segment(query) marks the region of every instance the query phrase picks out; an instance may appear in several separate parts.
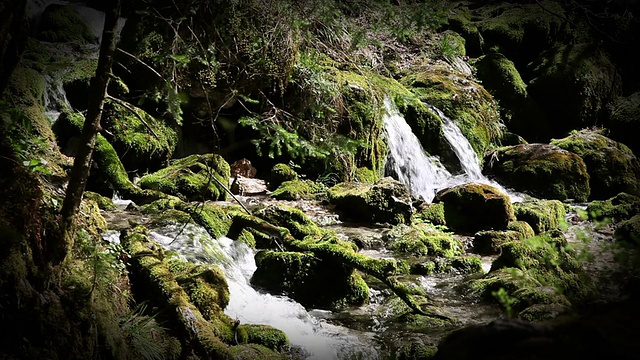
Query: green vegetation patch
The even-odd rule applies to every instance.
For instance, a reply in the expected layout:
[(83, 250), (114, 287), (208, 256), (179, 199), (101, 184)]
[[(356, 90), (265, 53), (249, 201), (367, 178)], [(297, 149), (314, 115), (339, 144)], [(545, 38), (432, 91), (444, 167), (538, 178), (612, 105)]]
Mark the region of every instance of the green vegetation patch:
[(327, 191), (327, 187), (321, 183), (304, 179), (306, 180), (292, 180), (283, 182), (277, 189), (272, 192), (270, 196), (276, 199), (284, 200), (312, 199)]
[(225, 188), (229, 181), (230, 169), (229, 165), (219, 154), (207, 154), (199, 155), (195, 154), (183, 158), (174, 160), (166, 167), (154, 173), (143, 176), (138, 183), (141, 188), (148, 189), (158, 190), (164, 193), (176, 196), (184, 200), (224, 200), (228, 197)]
[(395, 252), (403, 254), (422, 255), (428, 255), (436, 257), (445, 257), (450, 258), (464, 254), (464, 250), (460, 240), (456, 238), (450, 233), (442, 231), (430, 224), (422, 223), (409, 225), (401, 224), (395, 226), (386, 234), (387, 244), (387, 248)]
[(586, 211), (589, 218), (594, 220), (601, 221), (608, 220), (615, 223), (629, 219), (640, 212), (640, 197), (625, 193), (621, 193), (609, 199), (593, 201), (587, 205)]
[(534, 201), (530, 201), (515, 203), (513, 205), (516, 218), (521, 221), (527, 222), (536, 234), (539, 234), (549, 230), (561, 227), (564, 223), (564, 218), (567, 211), (563, 203), (558, 200), (536, 200)]

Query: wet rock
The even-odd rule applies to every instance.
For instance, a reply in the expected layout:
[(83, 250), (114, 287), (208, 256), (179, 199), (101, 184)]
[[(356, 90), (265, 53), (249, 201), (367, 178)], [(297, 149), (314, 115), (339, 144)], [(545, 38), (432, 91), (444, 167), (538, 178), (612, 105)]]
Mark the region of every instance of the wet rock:
[(225, 200), (227, 196), (227, 192), (222, 184), (227, 184), (230, 176), (230, 171), (228, 163), (218, 154), (207, 154), (199, 155), (195, 154), (179, 159), (173, 160), (169, 166), (154, 173), (143, 176), (139, 181), (139, 186), (143, 189), (159, 190), (166, 194), (177, 196), (183, 200)]
[(233, 194), (247, 196), (263, 194), (267, 193), (267, 186), (265, 181), (261, 179), (245, 177), (241, 175), (237, 175), (231, 182), (230, 190)]
[(508, 197), (496, 188), (485, 184), (464, 184), (439, 191), (436, 195), (435, 201), (444, 203), (444, 208), (445, 218), (447, 226), (453, 230), (465, 233), (473, 233), (481, 230), (496, 229), (505, 229), (510, 221), (515, 220), (513, 208)]
[(409, 223), (413, 212), (410, 195), (406, 186), (398, 181), (387, 176), (373, 184), (351, 182), (341, 183), (329, 189), (327, 193), (330, 203), (335, 205), (335, 209), (339, 213), (341, 220), (359, 221), (369, 223), (389, 223), (394, 224)]
[(528, 193), (533, 196), (544, 199), (573, 200), (580, 202), (586, 200), (590, 193), (589, 176), (585, 163), (578, 155), (553, 145), (534, 143), (502, 147), (489, 152), (484, 157), (483, 171), (486, 175), (494, 177), (503, 184), (517, 191)]
[(611, 139), (598, 131), (584, 129), (572, 133), (567, 137), (551, 141), (551, 144), (572, 152), (578, 154), (585, 162), (589, 176), (589, 183), (591, 191), (590, 199), (607, 199), (621, 192), (625, 192), (636, 195), (640, 194), (640, 161), (627, 146)]

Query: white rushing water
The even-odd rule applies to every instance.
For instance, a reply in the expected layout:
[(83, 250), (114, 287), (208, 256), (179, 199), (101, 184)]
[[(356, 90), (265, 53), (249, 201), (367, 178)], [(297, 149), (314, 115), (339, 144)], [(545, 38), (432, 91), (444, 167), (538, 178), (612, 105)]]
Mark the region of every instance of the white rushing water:
[(388, 96), (384, 103), (386, 111), (384, 118), (390, 151), (389, 158), (390, 165), (398, 177), (398, 180), (407, 185), (412, 195), (416, 197), (421, 197), (428, 202), (432, 201), (437, 191), (449, 187), (471, 182), (491, 185), (510, 197), (512, 202), (522, 201), (522, 197), (514, 192), (506, 189), (498, 183), (485, 177), (482, 173), (479, 160), (470, 143), (455, 122), (449, 118), (440, 110), (433, 106), (429, 107), (442, 119), (444, 135), (460, 162), (463, 174), (452, 175), (440, 163), (436, 157), (429, 156), (422, 147), (417, 137)]
[(379, 358), (372, 343), (365, 343), (364, 334), (355, 332), (347, 328), (334, 325), (313, 316), (300, 304), (287, 297), (273, 295), (254, 289), (249, 282), (256, 268), (254, 257), (255, 251), (243, 243), (224, 237), (213, 241), (203, 228), (189, 223), (186, 227), (170, 225), (155, 229), (150, 233), (153, 238), (167, 248), (176, 251), (187, 260), (196, 263), (212, 263), (221, 267), (228, 283), (230, 294), (230, 302), (224, 311), (227, 315), (246, 324), (267, 324), (284, 331), (293, 345), (301, 347), (308, 355), (307, 359), (323, 360), (356, 358), (373, 360)]
[(446, 187), (452, 177), (436, 157), (428, 156), (410, 127), (391, 99), (387, 97), (384, 102), (385, 111), (384, 123), (387, 134), (389, 150), (388, 164), (393, 170), (400, 181), (406, 185), (413, 196), (422, 198), (430, 203), (439, 189)]

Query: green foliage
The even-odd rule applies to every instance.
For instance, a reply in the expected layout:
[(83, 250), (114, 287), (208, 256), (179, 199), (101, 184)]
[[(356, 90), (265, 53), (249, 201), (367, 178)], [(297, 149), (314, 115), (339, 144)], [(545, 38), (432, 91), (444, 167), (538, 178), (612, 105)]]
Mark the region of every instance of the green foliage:
[(52, 172), (46, 168), (48, 161), (43, 157), (49, 145), (48, 140), (41, 136), (35, 135), (32, 126), (32, 121), (25, 113), (15, 108), (7, 108), (6, 104), (0, 102), (0, 107), (8, 110), (9, 114), (8, 124), (3, 124), (7, 135), (11, 142), (11, 146), (14, 153), (21, 164), (28, 168), (30, 172), (37, 172), (48, 175)]
[(126, 338), (129, 342), (135, 355), (145, 360), (162, 360), (166, 358), (165, 349), (157, 339), (159, 333), (167, 329), (160, 326), (155, 320), (156, 315), (150, 316), (144, 315), (147, 309), (147, 305), (144, 301), (132, 309), (120, 319), (121, 328)]
[(492, 295), (505, 310), (508, 317), (512, 317), (516, 314), (514, 312), (513, 305), (519, 300), (516, 298), (511, 296), (502, 286), (499, 290), (490, 292)]

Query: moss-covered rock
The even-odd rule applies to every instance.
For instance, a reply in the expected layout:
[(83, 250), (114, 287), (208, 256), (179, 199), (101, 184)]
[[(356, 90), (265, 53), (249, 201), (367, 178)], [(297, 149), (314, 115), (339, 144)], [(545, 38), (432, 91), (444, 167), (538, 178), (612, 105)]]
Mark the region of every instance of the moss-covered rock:
[(572, 152), (578, 154), (585, 162), (589, 176), (589, 183), (591, 191), (590, 199), (607, 199), (621, 192), (640, 195), (640, 161), (626, 145), (615, 141), (594, 130), (583, 129), (579, 131), (574, 131), (567, 137), (551, 141), (551, 144)]
[[(507, 230), (515, 231), (519, 233), (523, 239), (529, 238), (535, 236), (535, 232), (529, 223), (524, 221), (517, 220), (515, 221), (511, 221), (507, 226)], [(517, 214), (516, 217), (517, 219)]]
[(90, 191), (85, 191), (83, 194), (83, 198), (89, 199), (95, 201), (100, 209), (103, 210), (113, 210), (117, 208), (118, 207), (114, 204), (113, 200), (94, 192)]
[(473, 233), (480, 230), (491, 229), (505, 229), (509, 222), (515, 219), (512, 205), (508, 197), (497, 189), (489, 185), (471, 183), (457, 186), (439, 191), (436, 195), (435, 201), (444, 203), (444, 211), (447, 226), (453, 230), (462, 232)]
[(75, 11), (68, 5), (51, 4), (45, 8), (41, 18), (39, 26), (37, 30), (37, 37), (41, 40), (51, 42), (69, 42), (92, 43), (97, 42), (91, 29)]
[(409, 223), (413, 212), (410, 195), (406, 186), (398, 181), (389, 177), (381, 179), (374, 184), (359, 183), (351, 182), (338, 184), (328, 189), (327, 194), (330, 202), (336, 206), (336, 210), (342, 219), (354, 221), (373, 223), (382, 223), (386, 222), (394, 224), (403, 223)]
[(549, 230), (559, 228), (563, 223), (567, 210), (563, 203), (558, 200), (533, 200), (513, 204), (515, 215), (518, 221), (523, 221), (529, 224), (535, 234), (539, 234)]
[(488, 152), (484, 157), (484, 162), (483, 172), (487, 175), (495, 177), (499, 182), (518, 191), (528, 193), (535, 197), (546, 199), (585, 201), (590, 193), (588, 172), (584, 161), (577, 155), (553, 145), (535, 143), (531, 144), (501, 147)]
[(215, 320), (223, 311), (229, 303), (229, 291), (227, 282), (220, 268), (215, 265), (206, 264), (198, 265), (190, 264), (180, 260), (174, 260), (174, 262), (169, 264), (171, 270), (174, 274), (178, 283), (185, 291), (188, 295), (190, 300), (198, 309), (206, 320)]
[(437, 229), (432, 225), (423, 223), (409, 225), (401, 224), (395, 226), (385, 234), (386, 243), (386, 247), (391, 250), (400, 254), (423, 255), (428, 255), (436, 257), (444, 257), (451, 258), (464, 253), (461, 241), (450, 234)]
[(299, 175), (289, 166), (280, 162), (279, 164), (274, 165), (270, 172), (268, 183), (269, 190), (274, 190), (278, 188), (282, 183), (286, 181), (297, 180)]
[(368, 301), (368, 287), (359, 274), (355, 273), (353, 269), (340, 263), (326, 259), (318, 259), (310, 253), (262, 251), (256, 255), (256, 262), (257, 268), (251, 279), (251, 283), (272, 293), (279, 294), (285, 294), (299, 302), (306, 307), (311, 307), (327, 309), (336, 309), (344, 306), (361, 305)]
[(194, 154), (181, 159), (173, 160), (170, 165), (154, 173), (143, 176), (138, 183), (141, 188), (157, 190), (167, 194), (173, 195), (185, 200), (225, 200), (227, 197), (227, 193), (223, 185), (227, 185), (230, 174), (229, 164), (218, 154), (206, 154), (200, 155)]
[(161, 119), (153, 117), (143, 110), (131, 104), (124, 105), (123, 103), (113, 100), (106, 100), (101, 122), (103, 129), (103, 134), (108, 134), (113, 136), (110, 141), (118, 153), (126, 169), (135, 169), (139, 173), (156, 170), (172, 156), (178, 139), (177, 132)]
[(293, 180), (282, 182), (279, 187), (272, 192), (270, 196), (279, 200), (288, 200), (311, 199), (323, 193), (327, 190), (326, 186), (320, 183), (304, 179), (306, 180)]
[(530, 95), (536, 99), (553, 125), (550, 129), (550, 136), (559, 137), (572, 130), (596, 125), (601, 117), (608, 112), (607, 108), (621, 92), (621, 79), (609, 57), (598, 44), (586, 43), (573, 45), (559, 46), (546, 51), (534, 62), (530, 66), (534, 79), (529, 82), (528, 89)]
[(640, 197), (625, 193), (621, 193), (607, 200), (597, 200), (592, 202), (587, 205), (586, 211), (589, 218), (598, 221), (608, 220), (615, 223), (630, 219), (632, 217), (640, 212)]
[(474, 252), (483, 255), (499, 254), (501, 250), (502, 245), (509, 242), (522, 239), (521, 233), (513, 230), (484, 230), (476, 233), (472, 241)]
[(569, 247), (562, 233), (558, 231), (551, 231), (542, 236), (502, 244), (500, 256), (493, 262), (490, 272), (482, 278), (471, 282), (471, 288), (480, 293), (487, 299), (492, 299), (502, 305), (509, 314), (514, 315), (534, 304), (558, 304), (564, 306), (575, 305), (590, 301), (596, 294), (594, 285), (581, 270), (576, 251)]
[(443, 226), (446, 225), (445, 215), (444, 208), (444, 204), (440, 202), (441, 203), (433, 203), (424, 205), (416, 210), (416, 212), (414, 215), (414, 222), (419, 221), (424, 221), (430, 223), (434, 225), (439, 225)]
[(287, 335), (282, 331), (271, 326), (267, 325), (243, 324), (238, 327), (239, 331), (244, 331), (247, 335), (247, 342), (261, 345), (278, 352), (285, 351), (290, 344)]
[(381, 178), (376, 172), (371, 169), (364, 167), (358, 167), (356, 170), (354, 177), (354, 181), (373, 184)]

